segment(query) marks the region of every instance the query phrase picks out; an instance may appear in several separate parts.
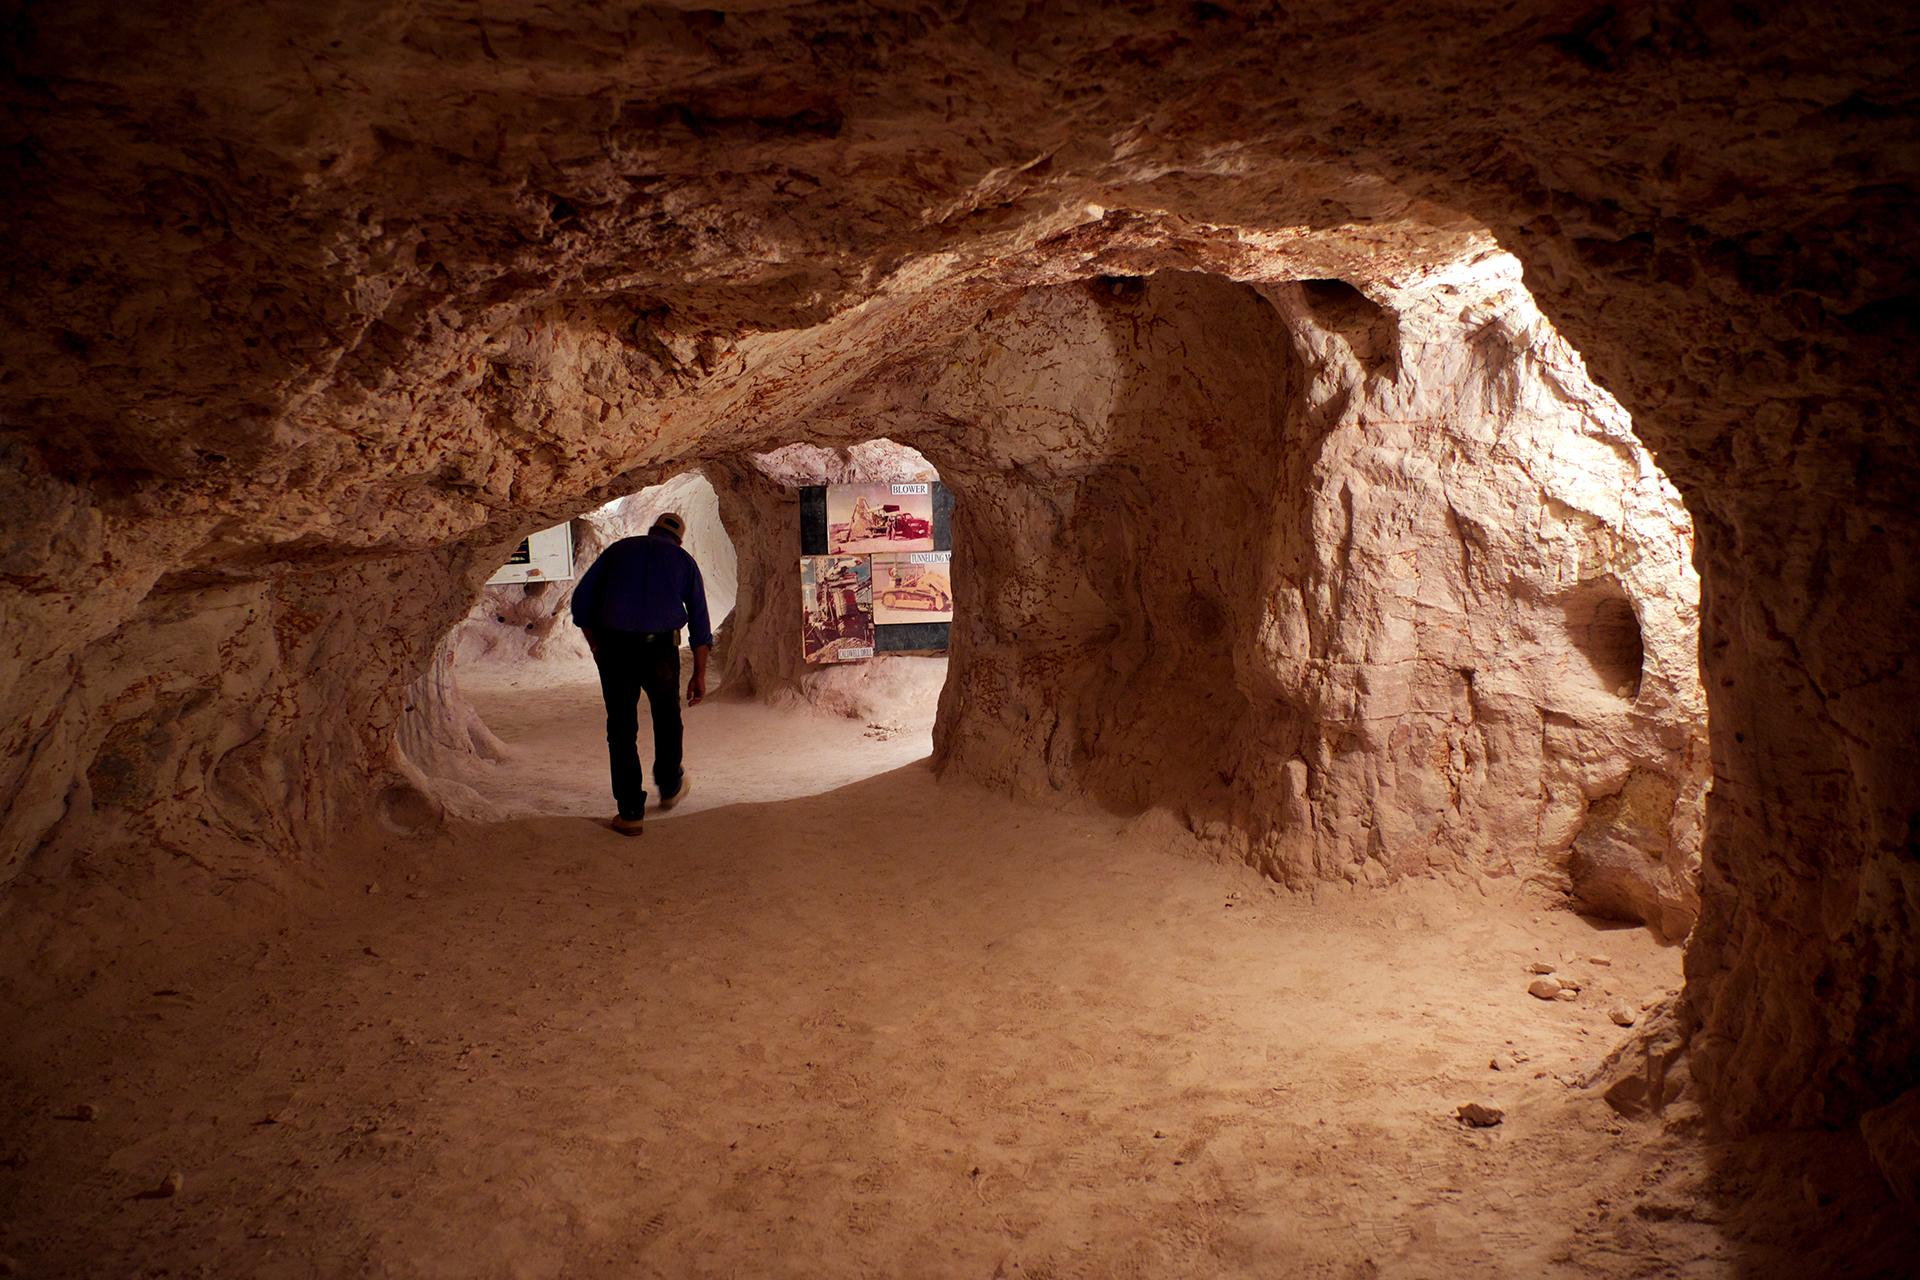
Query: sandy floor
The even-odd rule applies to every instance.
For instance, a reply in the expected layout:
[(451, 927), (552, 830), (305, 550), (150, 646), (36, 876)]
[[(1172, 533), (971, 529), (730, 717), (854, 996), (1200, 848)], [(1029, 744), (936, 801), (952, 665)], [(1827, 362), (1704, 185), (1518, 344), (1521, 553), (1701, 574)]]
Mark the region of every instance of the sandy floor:
[[(671, 812), (657, 812), (649, 799), (649, 822), (672, 822), (716, 806), (784, 800), (831, 790), (923, 758), (930, 753), (934, 706), (945, 660), (925, 659), (931, 677), (909, 681), (907, 688), (934, 694), (893, 704), (874, 719), (854, 720), (797, 706), (779, 708), (716, 696), (684, 711), (684, 755), (694, 787)], [(592, 662), (560, 664), (477, 666), (459, 671), (460, 688), (511, 751), (507, 763), (475, 780), (486, 798), (511, 818), (563, 816), (608, 817), (614, 812), (606, 766), (603, 704)], [(652, 762), (642, 701), (642, 764), (650, 770)], [(691, 671), (683, 654), (683, 677)]]
[[(855, 725), (719, 702), (689, 718), (705, 785), (694, 805), (625, 840), (583, 816), (541, 817), (338, 851), (336, 878), (289, 901), (284, 923), (244, 937), (146, 950), (56, 997), (34, 981), (9, 986), (0, 1082), (0, 1250), (19, 1274), (41, 1276), (1428, 1276), (1896, 1274), (1913, 1249), (1850, 1136), (1797, 1136), (1737, 1147), (1619, 1119), (1569, 1084), (1622, 1035), (1603, 1012), (1615, 998), (1639, 1004), (1677, 983), (1679, 953), (1536, 902), (1427, 883), (1374, 893), (1282, 894), (1245, 872), (1170, 856), (1144, 823), (1064, 806), (1028, 807), (930, 776), (923, 727), (880, 741)], [(602, 815), (598, 725), (569, 695), (504, 686), (477, 691), (505, 738), (528, 753), (503, 776), (533, 810)], [(1527, 964), (1544, 957), (1590, 979), (1578, 1002), (1529, 997)], [(1500, 1127), (1470, 1130), (1453, 1113), (1474, 1099), (1506, 1109)], [(826, 765), (861, 780), (800, 795)], [(177, 1196), (141, 1199), (172, 1170), (183, 1175)]]

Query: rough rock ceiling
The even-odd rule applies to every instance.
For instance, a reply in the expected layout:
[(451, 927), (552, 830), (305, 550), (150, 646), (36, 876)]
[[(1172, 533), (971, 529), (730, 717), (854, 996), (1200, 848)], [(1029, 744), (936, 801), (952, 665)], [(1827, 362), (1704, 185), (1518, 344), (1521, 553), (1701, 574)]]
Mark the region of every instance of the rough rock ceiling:
[(1520, 252), (1540, 303), (1630, 406), (1653, 398), (1687, 426), (1655, 444), (1721, 466), (1733, 407), (1781, 383), (1858, 398), (1854, 361), (1836, 361), (1808, 320), (1846, 316), (1848, 342), (1911, 291), (1897, 175), (1885, 172), (1884, 134), (1910, 90), (1903, 50), (1867, 12), (1764, 21), (1737, 6), (1291, 6), (774, 6), (725, 11), (623, 6), (286, 4), (138, 13), (81, 4), (31, 9), (16, 36), (11, 162), (18, 261), (38, 266), (11, 290), (10, 407), (33, 416), (53, 464), (72, 473), (103, 465), (221, 488), (243, 487), (305, 427), (305, 465), (422, 477), (390, 439), (393, 391), (482, 376), (490, 356), (541, 321), (624, 336), (616, 425), (647, 396), (683, 390), (744, 334), (810, 326), (898, 281), (1015, 260), (1042, 244), (1060, 256), (1099, 259), (1109, 237), (1088, 228), (1154, 226), (1152, 239), (1213, 257), (1250, 246), (1312, 258), (1322, 231), (1398, 263), (1448, 258), (1484, 225)]

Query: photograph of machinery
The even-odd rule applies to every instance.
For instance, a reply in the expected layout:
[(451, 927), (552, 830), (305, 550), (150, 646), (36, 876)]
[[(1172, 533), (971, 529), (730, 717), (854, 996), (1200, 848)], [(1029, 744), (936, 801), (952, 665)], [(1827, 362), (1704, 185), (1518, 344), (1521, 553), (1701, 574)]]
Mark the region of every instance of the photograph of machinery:
[(901, 552), (934, 550), (932, 485), (928, 483), (859, 484), (827, 486), (828, 553), (833, 555), (867, 552)]
[(799, 494), (803, 651), (807, 663), (851, 662), (883, 654), (922, 655), (946, 653), (954, 614), (950, 540), (951, 494), (936, 480), (802, 486)]
[(801, 576), (803, 613), (802, 638), (804, 660), (809, 663), (833, 663), (871, 658), (874, 651), (874, 622), (872, 600), (872, 570), (870, 558), (858, 554), (801, 557)]
[(946, 622), (953, 621), (953, 600), (950, 573), (950, 552), (925, 553), (877, 553), (872, 558), (874, 619), (877, 625)]

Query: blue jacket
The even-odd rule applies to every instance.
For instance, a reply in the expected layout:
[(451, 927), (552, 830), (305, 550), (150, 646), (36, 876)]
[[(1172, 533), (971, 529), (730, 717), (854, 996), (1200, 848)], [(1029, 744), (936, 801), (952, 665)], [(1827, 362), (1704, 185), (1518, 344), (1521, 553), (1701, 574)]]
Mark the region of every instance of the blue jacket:
[(580, 579), (573, 592), (571, 606), (573, 620), (581, 629), (638, 632), (668, 632), (687, 626), (692, 647), (711, 646), (712, 638), (702, 576), (692, 556), (666, 535), (652, 533), (621, 539), (607, 548)]

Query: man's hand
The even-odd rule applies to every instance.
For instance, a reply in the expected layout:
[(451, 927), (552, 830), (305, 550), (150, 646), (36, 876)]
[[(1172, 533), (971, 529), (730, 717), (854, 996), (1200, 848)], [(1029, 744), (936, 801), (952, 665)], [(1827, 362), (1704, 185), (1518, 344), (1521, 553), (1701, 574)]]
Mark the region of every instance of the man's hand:
[(701, 645), (693, 648), (693, 671), (687, 687), (687, 702), (690, 707), (701, 702), (705, 694), (705, 678), (710, 646)]

